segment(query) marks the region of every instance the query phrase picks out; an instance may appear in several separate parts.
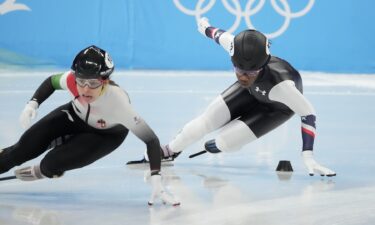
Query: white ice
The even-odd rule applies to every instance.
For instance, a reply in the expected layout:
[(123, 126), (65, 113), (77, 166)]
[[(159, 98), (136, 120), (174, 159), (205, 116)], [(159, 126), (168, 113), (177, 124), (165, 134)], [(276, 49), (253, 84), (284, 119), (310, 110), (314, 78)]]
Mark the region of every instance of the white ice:
[[(151, 188), (147, 178), (148, 166), (128, 167), (125, 162), (141, 158), (145, 147), (134, 135), (129, 135), (123, 145), (112, 154), (83, 169), (67, 172), (62, 178), (29, 182), (14, 180), (0, 182), (0, 225), (30, 224), (35, 225), (111, 225), (124, 224), (139, 225), (148, 224), (175, 225), (184, 224), (247, 225), (251, 224), (326, 225), (350, 225), (354, 224), (369, 225), (375, 224), (375, 145), (373, 140), (375, 132), (375, 75), (334, 74), (302, 72), (305, 94), (317, 110), (317, 135), (314, 152), (316, 160), (337, 172), (337, 176), (332, 178), (316, 176), (310, 177), (304, 167), (300, 155), (301, 143), (300, 120), (295, 116), (288, 122), (262, 138), (246, 146), (240, 151), (231, 154), (203, 155), (189, 160), (188, 155), (202, 150), (202, 145), (212, 134), (187, 149), (174, 163), (163, 167), (164, 183), (183, 203), (180, 207), (165, 206), (159, 203), (150, 208), (147, 204)], [(119, 85), (127, 90), (135, 107), (160, 137), (161, 142), (165, 143), (177, 133), (185, 123), (203, 111), (208, 102), (236, 80), (232, 72), (146, 71), (119, 71), (112, 77)], [(23, 131), (18, 122), (18, 117), (24, 106), (38, 86), (47, 76), (60, 71), (52, 70), (3, 70), (0, 74), (0, 148), (16, 143)], [(38, 119), (54, 108), (70, 100), (66, 92), (58, 91), (40, 106)], [(279, 160), (290, 160), (295, 172), (280, 174), (274, 172)], [(42, 156), (23, 165), (33, 165), (40, 161)], [(13, 175), (9, 172), (0, 176)]]

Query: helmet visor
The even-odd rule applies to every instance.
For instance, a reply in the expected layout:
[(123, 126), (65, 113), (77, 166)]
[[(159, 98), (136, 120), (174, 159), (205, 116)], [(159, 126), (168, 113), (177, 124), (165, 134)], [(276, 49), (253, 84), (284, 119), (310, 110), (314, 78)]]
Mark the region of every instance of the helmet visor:
[(99, 87), (103, 84), (103, 80), (99, 79), (88, 79), (76, 78), (76, 81), (77, 85), (83, 88), (87, 85), (89, 88), (94, 89), (98, 88)]

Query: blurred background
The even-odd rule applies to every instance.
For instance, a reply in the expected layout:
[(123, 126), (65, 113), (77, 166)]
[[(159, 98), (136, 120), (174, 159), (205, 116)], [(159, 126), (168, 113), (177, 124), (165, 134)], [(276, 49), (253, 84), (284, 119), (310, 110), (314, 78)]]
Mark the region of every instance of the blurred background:
[(197, 32), (196, 21), (201, 17), (208, 17), (212, 25), (236, 34), (245, 29), (254, 28), (266, 33), (272, 41), (271, 53), (287, 60), (298, 69), (302, 70), (341, 73), (375, 73), (375, 60), (373, 56), (375, 29), (373, 25), (373, 11), (375, 2), (370, 0), (357, 1), (349, 0), (221, 0), (115, 0), (108, 1), (100, 0), (40, 0), (36, 1), (26, 0), (1, 0), (0, 5), (0, 67), (14, 66), (33, 67), (47, 66), (67, 68), (77, 52), (87, 46), (94, 44), (108, 50), (111, 54), (117, 67), (123, 69), (201, 70), (231, 70), (230, 58), (223, 50)]

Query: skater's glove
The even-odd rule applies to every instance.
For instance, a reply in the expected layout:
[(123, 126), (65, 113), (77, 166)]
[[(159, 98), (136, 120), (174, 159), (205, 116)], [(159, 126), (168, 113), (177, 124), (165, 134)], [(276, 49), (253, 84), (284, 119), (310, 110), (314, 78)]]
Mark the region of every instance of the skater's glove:
[(35, 101), (34, 100), (30, 100), (26, 105), (20, 116), (19, 121), (22, 127), (25, 129), (29, 127), (32, 119), (36, 118), (37, 114), (37, 109), (39, 104)]
[(170, 204), (174, 206), (176, 206), (180, 205), (180, 202), (177, 201), (172, 194), (166, 192), (163, 186), (162, 185), (162, 178), (160, 174), (154, 174), (156, 175), (151, 175), (150, 182), (151, 180), (152, 190), (151, 197), (148, 203), (150, 206), (154, 204), (155, 200), (156, 200), (159, 198), (161, 199), (164, 204)]
[(205, 32), (207, 28), (211, 26), (209, 23), (208, 18), (204, 17), (202, 18), (200, 18), (197, 25), (198, 25), (198, 30), (202, 35), (206, 36), (206, 33)]
[(336, 173), (333, 171), (317, 163), (313, 157), (313, 152), (310, 150), (304, 150), (306, 151), (302, 151), (302, 158), (305, 165), (308, 170), (309, 175), (312, 176), (313, 176), (315, 172), (320, 174), (322, 176), (336, 176)]

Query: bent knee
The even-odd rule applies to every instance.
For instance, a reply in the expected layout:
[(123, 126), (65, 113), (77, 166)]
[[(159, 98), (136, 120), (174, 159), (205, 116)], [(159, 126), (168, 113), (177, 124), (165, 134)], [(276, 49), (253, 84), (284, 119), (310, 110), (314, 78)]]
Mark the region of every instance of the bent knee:
[(228, 152), (235, 151), (240, 149), (245, 145), (257, 139), (257, 137), (254, 133), (246, 124), (241, 121), (237, 120), (236, 119), (222, 129), (216, 138), (216, 143), (218, 148), (224, 152)]

